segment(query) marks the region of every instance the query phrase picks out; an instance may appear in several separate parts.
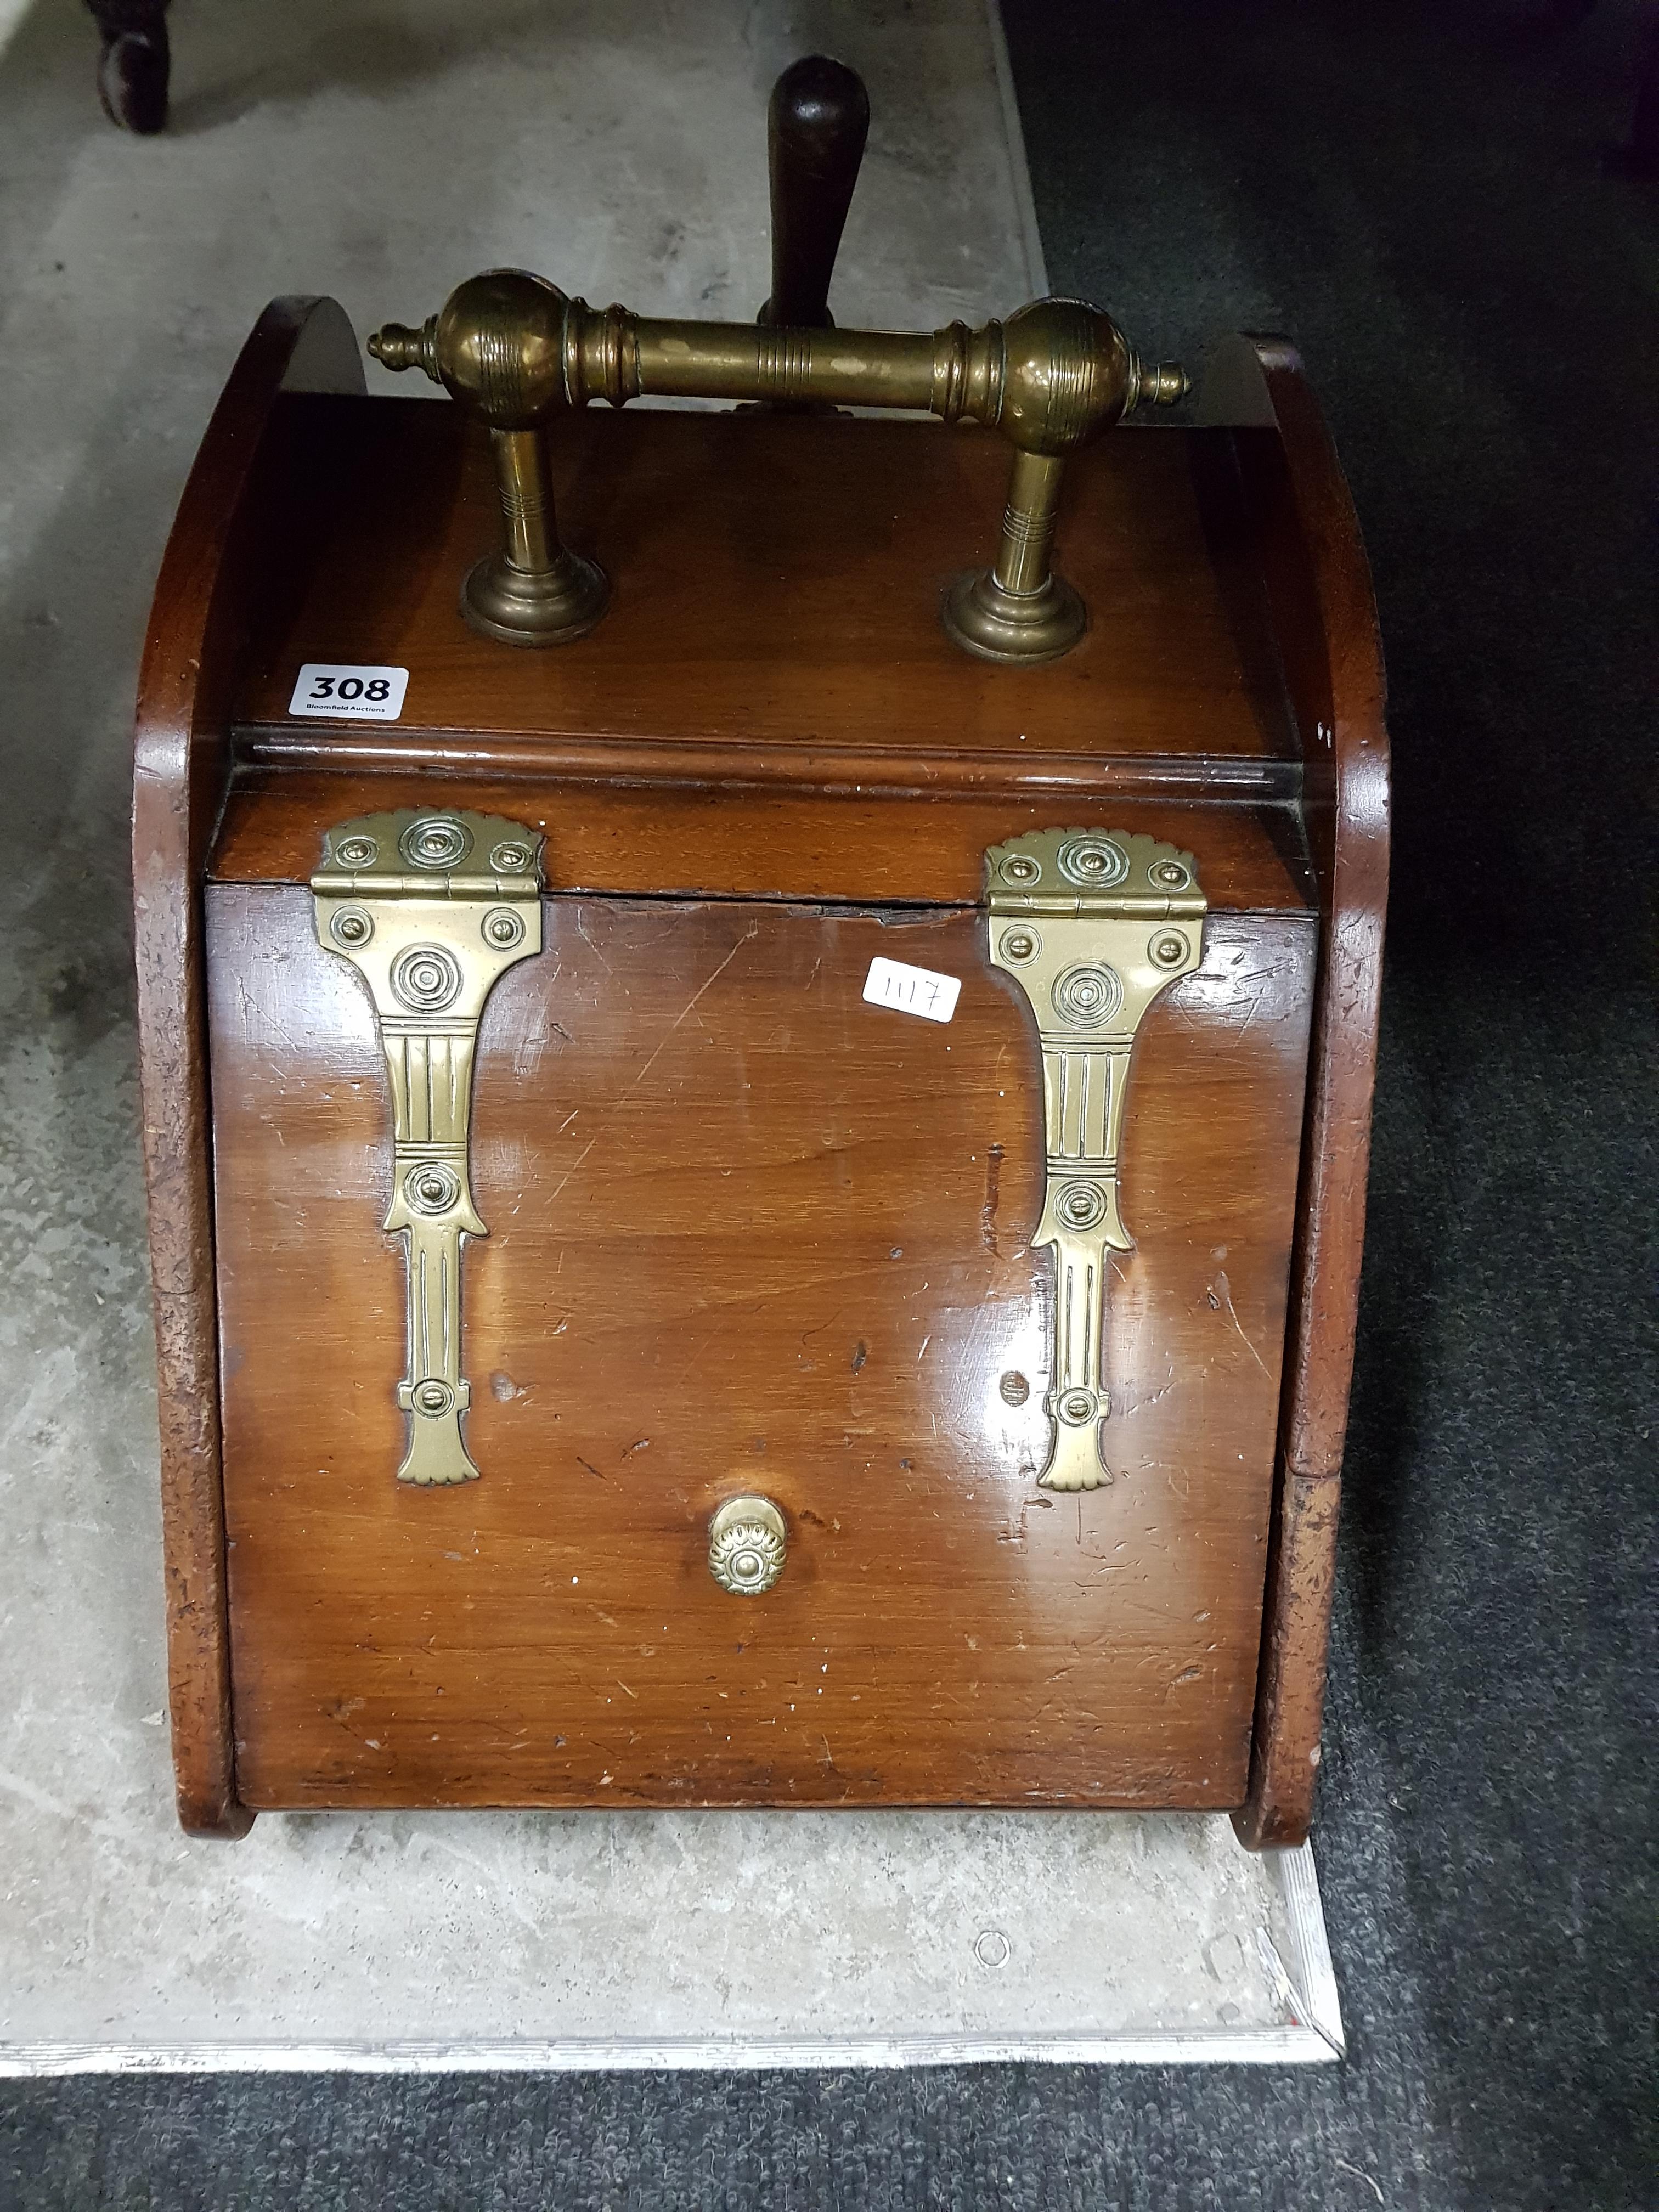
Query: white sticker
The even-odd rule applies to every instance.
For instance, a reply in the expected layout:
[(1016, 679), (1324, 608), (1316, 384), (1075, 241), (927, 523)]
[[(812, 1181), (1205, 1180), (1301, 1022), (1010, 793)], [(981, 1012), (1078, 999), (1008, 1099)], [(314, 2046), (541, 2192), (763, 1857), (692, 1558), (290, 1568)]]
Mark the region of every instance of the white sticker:
[(959, 979), (877, 956), (872, 962), (862, 993), (863, 1000), (939, 1023), (949, 1023), (952, 1018), (962, 986)]
[(408, 678), (406, 668), (356, 665), (304, 664), (300, 670), (289, 709), (290, 714), (338, 720), (396, 720), (400, 718)]

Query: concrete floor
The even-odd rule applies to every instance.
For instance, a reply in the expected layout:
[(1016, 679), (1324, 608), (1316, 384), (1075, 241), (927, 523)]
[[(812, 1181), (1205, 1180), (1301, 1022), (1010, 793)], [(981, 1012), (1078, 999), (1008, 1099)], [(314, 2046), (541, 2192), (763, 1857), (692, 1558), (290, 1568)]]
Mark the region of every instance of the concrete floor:
[(785, 60), (823, 45), (866, 72), (876, 118), (835, 300), (843, 320), (923, 325), (1004, 310), (1043, 288), (999, 89), (994, 41), (978, 0), (929, 0), (891, 12), (835, 4), (496, 4), (178, 2), (173, 130), (141, 143), (105, 125), (90, 88), (94, 33), (79, 9), (43, 3), (0, 16), (0, 330), (9, 403), (0, 419), (0, 737), (9, 815), (0, 952), (0, 1488), (9, 1542), (0, 1633), (11, 1698), (0, 1725), (0, 2065), (554, 2063), (1082, 2052), (1284, 2057), (1329, 2056), (1336, 2030), (1309, 1861), (1250, 1862), (1216, 1822), (1051, 1817), (678, 1816), (267, 1818), (240, 1847), (187, 1844), (173, 1827), (167, 1755), (153, 1384), (129, 971), (126, 827), (132, 682), (160, 549), (198, 438), (242, 337), (272, 293), (333, 291), (363, 331), (389, 315), (417, 320), (476, 267), (523, 261), (573, 290), (659, 311), (748, 316), (767, 289), (764, 97)]

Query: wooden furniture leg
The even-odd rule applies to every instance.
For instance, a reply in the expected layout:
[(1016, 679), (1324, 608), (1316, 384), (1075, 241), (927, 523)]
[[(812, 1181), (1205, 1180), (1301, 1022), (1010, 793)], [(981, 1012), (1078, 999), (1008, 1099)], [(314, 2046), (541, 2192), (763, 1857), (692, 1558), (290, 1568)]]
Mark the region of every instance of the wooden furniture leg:
[(101, 104), (112, 122), (140, 134), (155, 134), (164, 128), (167, 118), (170, 52), (165, 14), (170, 0), (87, 0), (102, 40), (97, 71), (97, 86)]

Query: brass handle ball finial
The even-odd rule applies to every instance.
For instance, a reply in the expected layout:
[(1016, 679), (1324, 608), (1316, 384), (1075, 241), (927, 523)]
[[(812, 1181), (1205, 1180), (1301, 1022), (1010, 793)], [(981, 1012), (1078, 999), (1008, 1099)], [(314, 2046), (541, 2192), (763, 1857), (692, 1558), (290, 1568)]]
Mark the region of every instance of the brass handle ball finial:
[(1004, 432), (1016, 450), (995, 563), (951, 586), (943, 611), (946, 631), (966, 649), (990, 659), (1021, 662), (1053, 659), (1075, 643), (1087, 624), (1081, 600), (1051, 569), (1050, 557), (1064, 460), (1141, 404), (1170, 404), (1188, 388), (1178, 368), (1144, 368), (1113, 319), (1084, 302), (1048, 298), (972, 331), (960, 322), (928, 335), (643, 319), (617, 305), (599, 312), (528, 271), (497, 270), (468, 280), (420, 330), (390, 324), (369, 339), (369, 352), (390, 369), (420, 368), (489, 427), (503, 512), (505, 546), (471, 570), (462, 590), (465, 618), (489, 636), (530, 645), (565, 641), (586, 633), (603, 614), (610, 590), (602, 570), (562, 547), (556, 534), (544, 432), (550, 416), (600, 398), (617, 407), (641, 395), (930, 410), (949, 423), (968, 417)]
[(484, 272), (463, 283), (419, 331), (392, 323), (368, 339), (369, 353), (390, 369), (419, 367), (459, 400), (477, 409), (495, 429), (531, 429), (565, 401), (563, 346), (568, 301), (554, 284), (526, 270), (501, 270)]

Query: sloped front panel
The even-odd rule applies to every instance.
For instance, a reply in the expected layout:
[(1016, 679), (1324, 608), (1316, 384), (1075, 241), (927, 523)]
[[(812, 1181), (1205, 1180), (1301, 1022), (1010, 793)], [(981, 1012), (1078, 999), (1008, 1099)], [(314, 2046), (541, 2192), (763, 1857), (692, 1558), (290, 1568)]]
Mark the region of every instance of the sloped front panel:
[[(1243, 1795), (1255, 1685), (1314, 950), (1308, 917), (1213, 915), (1201, 963), (1146, 1013), (1121, 1149), (1127, 1253), (1113, 1255), (1104, 1346), (1106, 1484), (1079, 1497), (1042, 1491), (1052, 1268), (1034, 1249), (1045, 1173), (1040, 1056), (1016, 987), (988, 965), (981, 914), (881, 918), (739, 902), (545, 902), (544, 952), (501, 978), (482, 1018), (473, 1100), (472, 1188), (491, 1233), (465, 1253), (470, 1443), (489, 1480), (419, 1494), (392, 1480), (402, 1442), (403, 1262), (386, 1218), (385, 1078), (367, 996), (315, 941), (308, 895), (296, 886), (212, 885), (208, 892), (218, 1236), (239, 1789), (250, 1805), (847, 1803), (1230, 1807)], [(732, 1596), (708, 1573), (708, 1522), (737, 1493), (774, 1499), (787, 1523), (787, 1565), (764, 1596)], [(876, 955), (963, 979), (953, 1020), (923, 1022), (861, 999)]]

